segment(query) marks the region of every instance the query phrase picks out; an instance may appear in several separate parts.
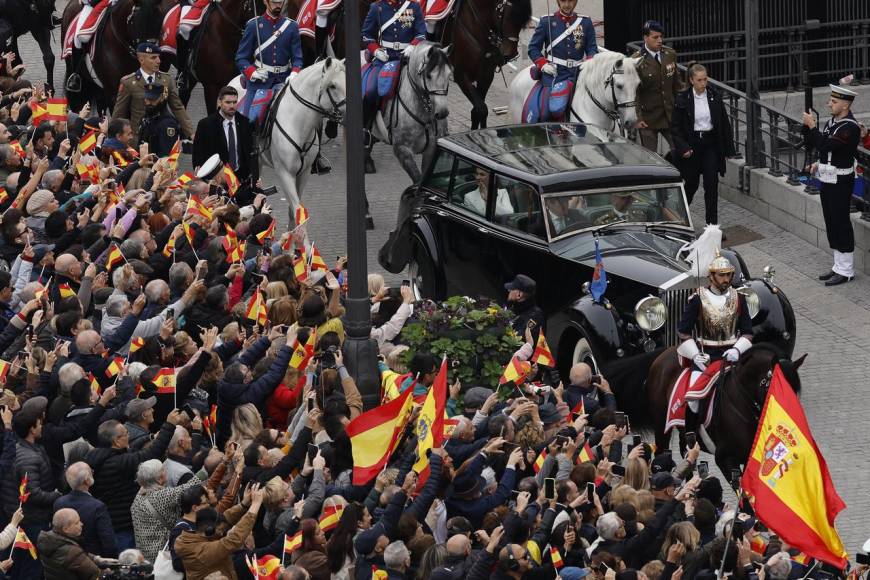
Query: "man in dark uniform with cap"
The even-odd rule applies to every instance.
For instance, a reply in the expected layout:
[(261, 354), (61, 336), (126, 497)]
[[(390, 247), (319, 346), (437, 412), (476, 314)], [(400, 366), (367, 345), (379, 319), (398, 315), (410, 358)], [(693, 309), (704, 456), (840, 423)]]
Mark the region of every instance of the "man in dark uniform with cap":
[(180, 124), (168, 109), (167, 102), (168, 87), (156, 82), (145, 85), (144, 90), (145, 115), (141, 121), (138, 133), (141, 141), (149, 143), (149, 152), (154, 153), (159, 157), (167, 157), (180, 137), (179, 132)]
[(860, 126), (852, 114), (850, 109), (857, 93), (843, 87), (831, 85), (831, 96), (828, 103), (832, 116), (821, 132), (814, 116), (808, 112), (803, 113), (803, 135), (806, 146), (813, 148), (819, 157), (813, 168), (821, 183), (820, 198), (829, 246), (834, 250), (834, 264), (831, 270), (819, 276), (826, 286), (835, 286), (852, 280), (854, 276), (854, 235), (850, 217), (850, 208), (855, 178), (854, 168), (856, 151), (860, 140)]
[(194, 133), (192, 124), (185, 108), (177, 93), (175, 84), (170, 74), (159, 70), (160, 62), (160, 56), (158, 46), (152, 42), (142, 42), (137, 47), (137, 58), (141, 67), (136, 71), (122, 78), (118, 90), (117, 99), (111, 117), (129, 119), (134, 133), (134, 143), (138, 142), (138, 131), (141, 121), (145, 114), (144, 89), (145, 85), (151, 83), (158, 83), (167, 88), (167, 102), (170, 109), (180, 124), (183, 137), (187, 139), (192, 139)]
[(516, 316), (511, 325), (519, 336), (523, 336), (530, 321), (534, 321), (536, 328), (532, 329), (533, 338), (537, 340), (537, 331), (544, 323), (544, 314), (541, 308), (535, 304), (536, 282), (528, 276), (519, 273), (513, 280), (504, 286), (508, 293), (507, 298), (508, 305)]

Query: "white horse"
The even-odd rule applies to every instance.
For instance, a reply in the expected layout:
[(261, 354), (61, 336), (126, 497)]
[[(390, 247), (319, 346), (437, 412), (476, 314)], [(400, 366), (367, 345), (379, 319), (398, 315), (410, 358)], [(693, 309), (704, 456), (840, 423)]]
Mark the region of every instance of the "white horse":
[(418, 183), (423, 175), (414, 160), (414, 154), (423, 154), (422, 166), (426, 168), (435, 151), (436, 139), (447, 132), (446, 118), (449, 112), (447, 94), (452, 75), (452, 68), (448, 59), (448, 50), (429, 42), (422, 42), (413, 47), (406, 63), (402, 66), (398, 86), (393, 97), (389, 98), (377, 115), (373, 124), (372, 133), (379, 140), (392, 145), (395, 155), (414, 183)]
[[(324, 118), (342, 123), (346, 106), (345, 69), (343, 61), (332, 58), (327, 58), (302, 69), (281, 94), (278, 102), (272, 105), (278, 109), (272, 113), (275, 117), (271, 132), (270, 148), (261, 152), (261, 160), (275, 169), (280, 190), (288, 199), (290, 220), (292, 224), (310, 173), (311, 166), (320, 148)], [(244, 95), (240, 90), (239, 99)]]
[[(566, 117), (567, 121), (577, 121), (595, 125), (613, 131), (633, 127), (637, 120), (635, 100), (640, 78), (636, 68), (641, 58), (631, 59), (617, 52), (603, 51), (583, 63)], [(524, 104), (535, 83), (528, 72), (534, 64), (518, 73), (510, 85), (510, 117), (513, 123), (524, 123), (522, 116)]]

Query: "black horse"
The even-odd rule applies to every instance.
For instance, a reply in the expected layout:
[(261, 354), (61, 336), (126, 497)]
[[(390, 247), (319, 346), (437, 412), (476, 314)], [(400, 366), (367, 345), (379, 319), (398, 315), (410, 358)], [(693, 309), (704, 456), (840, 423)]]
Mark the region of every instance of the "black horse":
[[(767, 394), (774, 365), (779, 363), (786, 378), (796, 393), (800, 395), (801, 383), (797, 371), (804, 361), (807, 354), (794, 361), (789, 360), (777, 346), (769, 343), (758, 343), (742, 355), (737, 363), (724, 371), (724, 378), (720, 380), (716, 390), (713, 413), (710, 426), (707, 431), (716, 447), (714, 460), (726, 476), (746, 462), (757, 430), (759, 417)], [(682, 369), (679, 364), (675, 347), (664, 351), (653, 363), (649, 370), (647, 381), (648, 409), (654, 425), (657, 449), (667, 448), (669, 439), (663, 431), (671, 392)]]
[(9, 46), (16, 56), (16, 64), (22, 62), (17, 42), (17, 38), (29, 33), (39, 45), (47, 75), (46, 80), (48, 86), (52, 88), (55, 62), (55, 58), (51, 45), (52, 15), (54, 8), (54, 0), (6, 0), (0, 27), (0, 45), (5, 52)]

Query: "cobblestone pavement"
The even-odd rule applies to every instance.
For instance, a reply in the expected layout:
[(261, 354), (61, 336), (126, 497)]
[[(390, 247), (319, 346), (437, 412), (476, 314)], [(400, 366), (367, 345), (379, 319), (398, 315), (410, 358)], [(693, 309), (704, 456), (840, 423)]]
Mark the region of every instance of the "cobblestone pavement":
[[(864, 426), (867, 408), (865, 398), (868, 388), (864, 355), (870, 340), (870, 280), (862, 276), (852, 283), (826, 290), (815, 277), (830, 267), (831, 256), (795, 236), (733, 204), (720, 201), (720, 220), (723, 226), (741, 225), (761, 235), (761, 239), (738, 246), (752, 272), (758, 274), (768, 263), (776, 269), (775, 281), (784, 289), (794, 308), (798, 323), (796, 355), (810, 353), (801, 371), (803, 390), (802, 399), (819, 446), (826, 457), (834, 480), (848, 507), (837, 522), (848, 550), (853, 554), (868, 536), (862, 514), (870, 513), (870, 463), (867, 451), (870, 446), (870, 436)], [(324, 153), (333, 163), (334, 170), (329, 176), (311, 178), (303, 201), (311, 214), (309, 233), (327, 260), (346, 251), (345, 206), (345, 184), (343, 145), (340, 138), (325, 145)], [(368, 234), (368, 271), (380, 271), (375, 257), (395, 222), (398, 197), (411, 182), (394, 161), (387, 147), (378, 145), (373, 156), (380, 172), (366, 177), (366, 186), (376, 229)], [(455, 86), (450, 91), (450, 127), (453, 132), (467, 129), (469, 105)], [(28, 39), (22, 39), (24, 58), (32, 78), (42, 78), (42, 65), (35, 45)], [(505, 84), (497, 77), (488, 101), (491, 108), (508, 104)], [(276, 195), (271, 200), (283, 231), (288, 222), (286, 202)], [(192, 98), (190, 112), (195, 121), (204, 115), (202, 93), (198, 89)], [(698, 194), (693, 212), (696, 222), (703, 223), (702, 195)], [(490, 125), (505, 123), (504, 117), (490, 114)], [(274, 173), (268, 168), (263, 177), (267, 185), (272, 182)], [(61, 65), (56, 76), (56, 86), (63, 86)], [(508, 83), (514, 72), (505, 68), (505, 78)], [(189, 156), (183, 156), (182, 161), (189, 163)]]

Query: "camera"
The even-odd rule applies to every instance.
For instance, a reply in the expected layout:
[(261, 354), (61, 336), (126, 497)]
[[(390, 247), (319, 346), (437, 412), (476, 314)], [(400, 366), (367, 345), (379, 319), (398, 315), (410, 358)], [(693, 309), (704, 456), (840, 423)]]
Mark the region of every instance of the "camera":
[(130, 564), (132, 565), (121, 564), (116, 561), (98, 562), (101, 571), (98, 578), (108, 580), (129, 580), (154, 578), (153, 573), (153, 566), (150, 564)]
[(320, 354), (319, 359), (321, 367), (325, 369), (332, 369), (336, 368), (336, 364), (335, 353), (339, 351), (339, 346), (331, 345), (324, 351)]
[(273, 185), (269, 187), (261, 189), (261, 193), (266, 196), (270, 196), (275, 194), (278, 192), (277, 188), (278, 187)]

